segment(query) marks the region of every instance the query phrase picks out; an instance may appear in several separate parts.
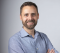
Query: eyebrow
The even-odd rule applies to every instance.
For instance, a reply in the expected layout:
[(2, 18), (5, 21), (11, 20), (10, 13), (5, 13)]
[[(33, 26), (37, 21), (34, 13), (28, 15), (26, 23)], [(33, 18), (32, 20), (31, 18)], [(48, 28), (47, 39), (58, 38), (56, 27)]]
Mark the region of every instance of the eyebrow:
[[(32, 14), (37, 14), (35, 13), (31, 13)], [(29, 14), (29, 13), (25, 13), (25, 14)]]
[(28, 15), (28, 13), (23, 14), (26, 15)]
[(33, 14), (37, 14), (35, 13), (30, 13)]

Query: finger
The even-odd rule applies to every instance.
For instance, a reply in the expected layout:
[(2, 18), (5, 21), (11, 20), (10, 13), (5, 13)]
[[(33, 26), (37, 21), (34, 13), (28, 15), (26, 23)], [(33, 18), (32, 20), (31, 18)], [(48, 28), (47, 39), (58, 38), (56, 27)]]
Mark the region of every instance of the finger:
[(55, 53), (54, 49), (51, 49), (50, 53)]
[(48, 49), (47, 53), (49, 53), (50, 49)]
[(54, 48), (53, 50), (52, 48), (52, 52), (55, 52)]
[(52, 49), (52, 52), (55, 53), (55, 51), (56, 50)]

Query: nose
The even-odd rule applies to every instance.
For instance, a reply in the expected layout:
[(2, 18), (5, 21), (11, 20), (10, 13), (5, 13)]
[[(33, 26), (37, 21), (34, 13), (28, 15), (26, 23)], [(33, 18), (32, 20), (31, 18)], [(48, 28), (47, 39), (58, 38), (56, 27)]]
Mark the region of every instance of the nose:
[(28, 19), (31, 20), (33, 19), (31, 15), (30, 14)]

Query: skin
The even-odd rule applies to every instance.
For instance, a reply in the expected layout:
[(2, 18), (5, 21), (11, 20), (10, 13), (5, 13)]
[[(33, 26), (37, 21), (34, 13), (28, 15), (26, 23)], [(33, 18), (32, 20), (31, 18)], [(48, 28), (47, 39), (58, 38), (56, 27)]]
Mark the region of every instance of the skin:
[(48, 49), (47, 53), (55, 53), (55, 52), (52, 48), (50, 52), (50, 49)]
[[(33, 6), (24, 6), (22, 9), (22, 11), (20, 15), (20, 19), (22, 22), (23, 24), (24, 22), (23, 27), (24, 29), (30, 36), (31, 34), (34, 39), (34, 33), (35, 35), (34, 30), (34, 26), (33, 28), (34, 24), (35, 23), (36, 25), (39, 18), (39, 13), (37, 13), (37, 11), (35, 7)], [(51, 51), (48, 49), (47, 53), (54, 53), (56, 52), (52, 49)], [(28, 27), (28, 28), (25, 26), (24, 25), (25, 23)], [(31, 20), (35, 20), (35, 22), (32, 22)], [(29, 22), (30, 20), (31, 22)], [(27, 21), (27, 22), (26, 23), (26, 21)], [(29, 30), (29, 28), (30, 28), (30, 29)]]

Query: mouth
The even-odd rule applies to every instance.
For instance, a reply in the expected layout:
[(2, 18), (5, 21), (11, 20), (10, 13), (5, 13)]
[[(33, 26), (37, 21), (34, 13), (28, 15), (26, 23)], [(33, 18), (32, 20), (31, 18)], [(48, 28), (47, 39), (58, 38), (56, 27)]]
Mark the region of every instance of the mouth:
[(35, 23), (31, 22), (26, 23), (29, 25), (33, 25)]

